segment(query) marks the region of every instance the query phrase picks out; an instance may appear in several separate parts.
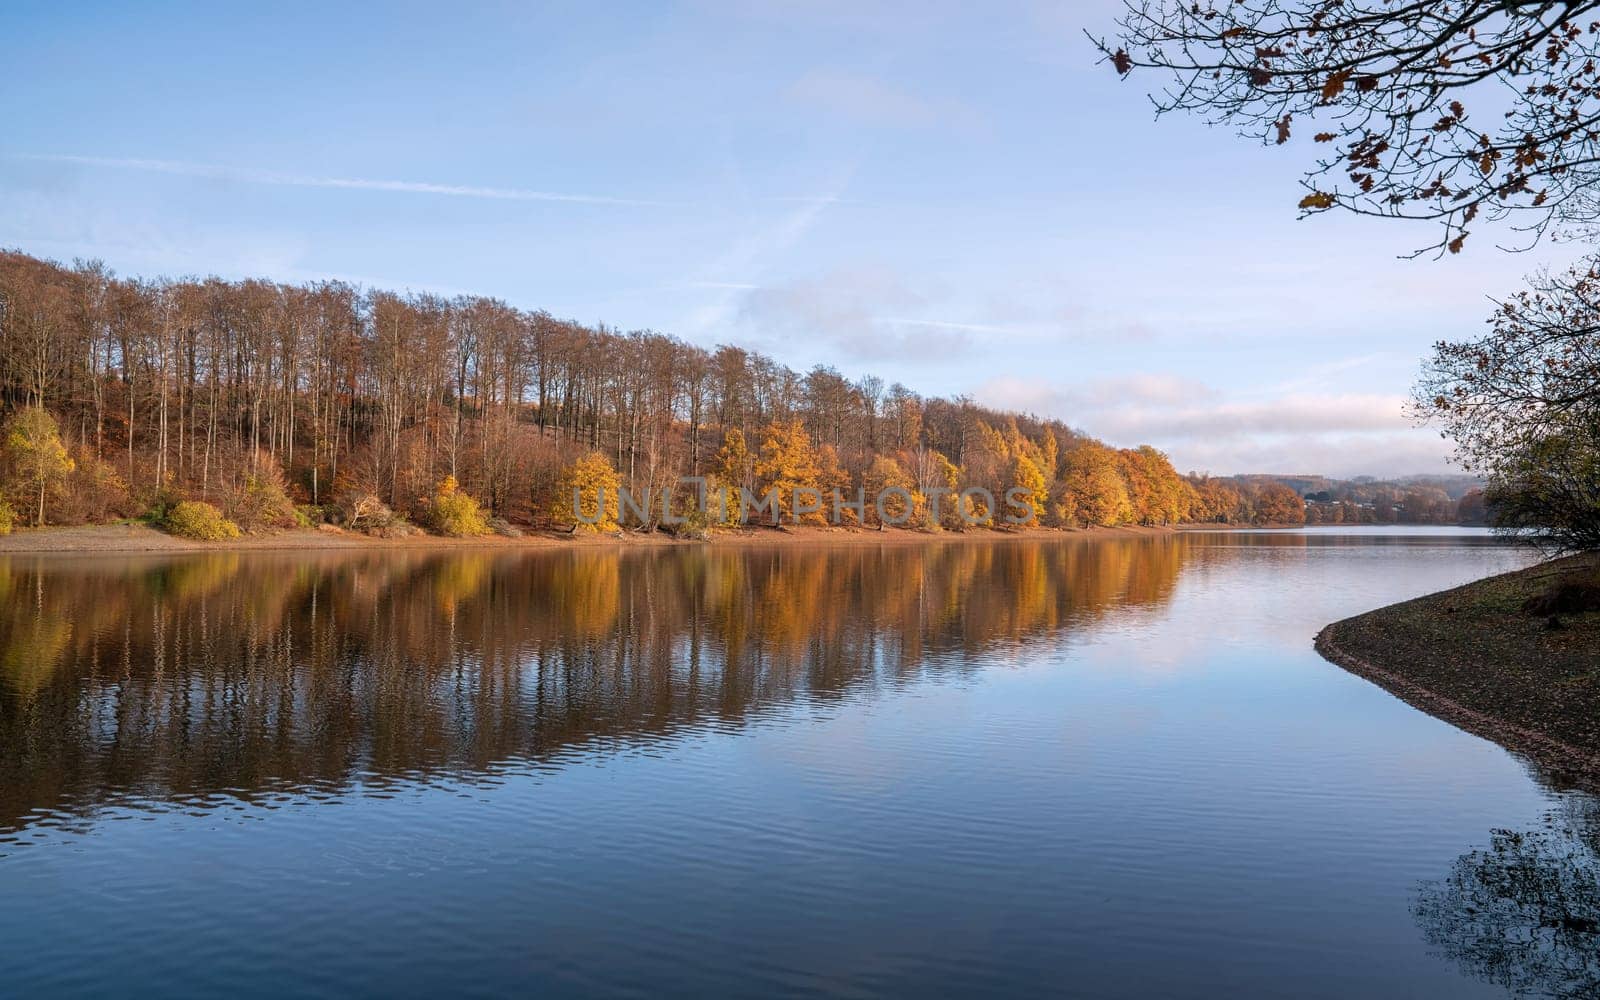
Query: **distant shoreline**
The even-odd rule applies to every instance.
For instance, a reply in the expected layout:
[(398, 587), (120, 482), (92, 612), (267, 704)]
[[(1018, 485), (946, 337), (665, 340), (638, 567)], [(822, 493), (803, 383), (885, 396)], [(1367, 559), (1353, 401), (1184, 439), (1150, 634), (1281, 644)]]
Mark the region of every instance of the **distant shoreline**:
[(1377, 685), (1416, 708), (1528, 758), (1558, 782), (1600, 790), (1600, 610), (1550, 615), (1523, 611), (1524, 602), (1567, 582), (1600, 579), (1600, 557), (1574, 556), (1485, 579), (1362, 614), (1327, 626), (1315, 637), (1314, 646), (1325, 659)]

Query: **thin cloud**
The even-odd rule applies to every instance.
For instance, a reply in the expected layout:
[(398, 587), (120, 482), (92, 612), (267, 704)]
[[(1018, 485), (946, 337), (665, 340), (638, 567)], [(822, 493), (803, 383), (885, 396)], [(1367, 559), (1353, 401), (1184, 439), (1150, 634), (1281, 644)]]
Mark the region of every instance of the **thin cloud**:
[(1009, 336), (1027, 336), (1030, 332), (1019, 328), (985, 324), (909, 318), (884, 317), (877, 320), (882, 323), (892, 325), (925, 327), (979, 333), (988, 333)]
[(1395, 357), (1391, 352), (1381, 351), (1307, 366), (1297, 377), (1283, 381), (1262, 392), (1281, 393), (1299, 392), (1322, 387), (1328, 383), (1331, 376), (1367, 366), (1379, 362), (1391, 360)]
[[(1435, 433), (1414, 427), (1404, 412), (1404, 396), (1369, 393), (1287, 392), (1260, 399), (1253, 392), (1229, 396), (1198, 380), (1175, 375), (1147, 374), (1062, 385), (1036, 378), (1004, 377), (990, 379), (974, 391), (979, 402), (1059, 417), (1119, 447), (1148, 442), (1167, 452), (1180, 469), (1207, 469), (1220, 474), (1247, 472), (1306, 472), (1343, 476), (1359, 474), (1389, 475), (1448, 471), (1448, 450)], [(1365, 359), (1348, 359), (1350, 369)]]
[(833, 352), (863, 361), (930, 353), (938, 354), (967, 349), (967, 332), (935, 324), (902, 324), (877, 318), (884, 312), (919, 312), (927, 308), (927, 292), (910, 284), (892, 270), (870, 267), (842, 268), (807, 278), (772, 284), (743, 295), (737, 318), (746, 338), (762, 342), (781, 353), (798, 342), (829, 346)]
[(741, 297), (737, 318), (743, 337), (771, 344), (781, 354), (797, 343), (829, 346), (832, 351), (861, 360), (951, 360), (984, 345), (998, 345), (1061, 335), (1044, 325), (1000, 322), (953, 295), (949, 283), (927, 274), (911, 277), (892, 267), (857, 264), (798, 278), (768, 282)]
[(432, 195), (508, 201), (533, 201), (628, 206), (665, 206), (666, 202), (593, 195), (561, 193), (526, 189), (489, 187), (385, 179), (326, 177), (292, 174), (254, 168), (151, 159), (121, 158), (60, 154), (10, 154), (16, 159), (209, 178), (267, 185)]
[(710, 286), (706, 289), (716, 293), (713, 300), (692, 311), (681, 324), (692, 335), (701, 335), (725, 325), (735, 312), (735, 299), (741, 295), (761, 294), (764, 286), (722, 280), (719, 275), (740, 275), (758, 273), (762, 264), (786, 253), (806, 236), (845, 190), (854, 171), (852, 165), (832, 187), (832, 191), (798, 202), (797, 207), (770, 226), (753, 232), (699, 270), (701, 277), (686, 279), (686, 284), (701, 283)]

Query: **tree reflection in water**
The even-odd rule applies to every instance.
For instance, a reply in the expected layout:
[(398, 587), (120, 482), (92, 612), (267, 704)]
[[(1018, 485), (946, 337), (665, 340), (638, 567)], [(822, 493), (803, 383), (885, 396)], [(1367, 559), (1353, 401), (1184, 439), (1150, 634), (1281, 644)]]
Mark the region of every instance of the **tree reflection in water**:
[(86, 819), (107, 805), (207, 807), (219, 800), (290, 794), (338, 795), (351, 785), (447, 778), (468, 780), (707, 726), (735, 726), (796, 698), (824, 701), (938, 672), (960, 675), (997, 647), (1051, 638), (1067, 641), (1115, 615), (1166, 603), (1192, 546), (1182, 535), (1101, 542), (1076, 541), (819, 549), (680, 549), (656, 551), (264, 553), (108, 560), (0, 559), (0, 830), (19, 830), (45, 816)]
[(1413, 909), (1417, 920), (1431, 946), (1460, 965), (1463, 972), (1522, 996), (1589, 998), (1600, 996), (1600, 821), (1595, 799), (1576, 795), (1564, 801), (1564, 808), (1547, 816), (1543, 828), (1525, 832), (1495, 830), (1487, 847), (1461, 855), (1446, 878), (1421, 884)]

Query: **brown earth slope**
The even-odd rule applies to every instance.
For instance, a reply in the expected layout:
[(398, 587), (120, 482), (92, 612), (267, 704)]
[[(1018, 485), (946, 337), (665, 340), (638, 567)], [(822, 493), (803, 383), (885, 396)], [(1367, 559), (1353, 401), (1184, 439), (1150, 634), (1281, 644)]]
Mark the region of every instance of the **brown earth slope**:
[(1562, 782), (1600, 786), (1600, 556), (1586, 555), (1554, 561), (1366, 613), (1328, 626), (1316, 637), (1316, 647), (1327, 659), (1374, 682), (1414, 706), (1529, 757)]

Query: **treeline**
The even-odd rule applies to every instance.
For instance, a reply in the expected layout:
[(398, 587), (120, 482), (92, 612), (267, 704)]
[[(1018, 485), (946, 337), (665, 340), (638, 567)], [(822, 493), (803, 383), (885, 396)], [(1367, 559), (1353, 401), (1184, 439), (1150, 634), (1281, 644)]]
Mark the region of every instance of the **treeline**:
[(571, 520), (569, 487), (603, 483), (658, 490), (687, 474), (754, 489), (908, 490), (918, 526), (961, 528), (962, 519), (936, 516), (928, 498), (942, 489), (1028, 490), (1031, 522), (1064, 526), (1214, 522), (1301, 523), (1305, 507), (1292, 490), (1179, 475), (1159, 450), (1112, 448), (1058, 421), (990, 409), (963, 398), (927, 397), (872, 376), (852, 381), (826, 365), (802, 373), (735, 346), (705, 349), (654, 331), (622, 332), (513, 308), (496, 299), (363, 290), (339, 281), (294, 285), (255, 280), (119, 278), (96, 261), (65, 266), (16, 252), (0, 252), (0, 410), (8, 419), (2, 472), (11, 512), (22, 522), (81, 523), (170, 509), (184, 499), (210, 502), (248, 529), (326, 519), (393, 524), (378, 508), (422, 518), (445, 499), (466, 495), (485, 507), (489, 520), (545, 526)]
[(1481, 479), (1462, 475), (1414, 476), (1382, 481), (1368, 476), (1343, 481), (1322, 476), (1281, 475), (1241, 475), (1227, 478), (1226, 482), (1245, 496), (1270, 483), (1286, 487), (1304, 499), (1306, 524), (1392, 525), (1397, 524), (1437, 525), (1484, 525), (1492, 522)]
[(1440, 486), (1420, 483), (1358, 483), (1345, 482), (1305, 494), (1307, 522), (1315, 524), (1378, 524), (1457, 525), (1480, 526), (1492, 523), (1490, 507), (1481, 488), (1471, 488), (1457, 498)]

